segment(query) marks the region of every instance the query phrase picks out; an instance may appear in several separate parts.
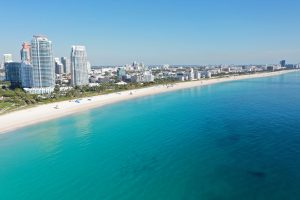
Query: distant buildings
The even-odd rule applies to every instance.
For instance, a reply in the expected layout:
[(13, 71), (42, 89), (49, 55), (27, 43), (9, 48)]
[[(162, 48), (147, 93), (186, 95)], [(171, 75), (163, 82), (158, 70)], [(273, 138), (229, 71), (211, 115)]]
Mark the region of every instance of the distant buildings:
[(178, 72), (176, 75), (176, 79), (179, 81), (184, 81), (188, 79), (188, 76), (183, 72)]
[(293, 64), (287, 64), (284, 66), (288, 69), (295, 69), (297, 66)]
[(170, 66), (169, 64), (164, 64), (162, 67), (163, 70), (168, 70)]
[(194, 73), (194, 78), (197, 80), (201, 79), (201, 72), (200, 72), (197, 70), (195, 70)]
[(275, 66), (267, 66), (267, 71), (275, 71)]
[(61, 57), (61, 62), (63, 66), (63, 70), (65, 74), (70, 74), (71, 73), (71, 69), (70, 62), (69, 58), (65, 57)]
[(229, 67), (223, 67), (225, 68), (221, 68), (221, 72), (226, 73), (230, 73), (231, 72), (231, 68)]
[(3, 54), (3, 60), (4, 64), (7, 63), (13, 62), (12, 55), (13, 54)]
[(87, 66), (87, 55), (86, 51), (85, 46), (72, 46), (71, 55), (71, 82), (72, 86), (77, 86), (88, 85), (89, 83), (88, 71)]
[(141, 83), (142, 81), (142, 76), (137, 74), (132, 76), (131, 77), (131, 82), (134, 83)]
[(5, 68), (5, 63), (8, 63), (13, 62), (12, 58), (12, 54), (3, 54), (3, 63), (0, 63), (0, 70), (6, 69)]
[(280, 63), (280, 65), (282, 68), (286, 66), (286, 60), (281, 60)]
[(275, 71), (285, 69), (289, 69), (300, 68), (300, 65), (287, 64), (285, 60), (280, 61), (280, 64), (270, 65), (206, 65), (202, 66), (198, 65), (176, 66), (164, 65), (150, 66), (146, 66), (141, 62), (136, 62), (122, 66), (100, 66), (91, 68), (91, 64), (87, 61), (87, 55), (85, 46), (72, 46), (70, 58), (65, 57), (53, 58), (52, 42), (46, 37), (42, 36), (34, 36), (30, 43), (24, 42), (20, 51), (21, 63), (13, 62), (12, 54), (4, 54), (3, 56), (5, 69), (0, 68), (0, 81), (5, 76), (6, 80), (10, 81), (13, 87), (22, 87), (27, 91), (31, 93), (40, 94), (50, 93), (54, 91), (55, 84), (68, 88), (77, 86), (87, 85), (91, 82), (93, 86), (103, 83), (117, 83), (121, 84), (130, 83), (148, 83), (160, 79), (171, 81), (189, 81), (198, 80), (202, 78), (209, 78), (217, 76), (230, 76), (238, 74), (242, 74), (255, 73), (261, 71)]
[(144, 63), (139, 63), (135, 61), (134, 61), (132, 65), (131, 66), (132, 70), (137, 71), (141, 71), (145, 70), (145, 66)]
[(176, 74), (175, 79), (179, 81), (190, 81), (197, 80), (201, 79), (202, 74), (201, 73), (198, 69), (190, 67), (191, 68), (184, 69), (180, 68)]
[(21, 60), (22, 62), (26, 62), (30, 63), (31, 60), (30, 59), (31, 55), (30, 57), (30, 44), (26, 42), (25, 41), (22, 45), (22, 49), (20, 50)]
[(155, 78), (150, 71), (145, 71), (144, 73), (140, 74), (138, 74), (131, 76), (131, 82), (136, 83), (145, 83), (154, 82), (154, 78)]
[(211, 78), (212, 76), (212, 72), (210, 71), (206, 71), (205, 76), (205, 78)]
[(154, 76), (150, 71), (146, 71), (143, 73), (143, 77), (142, 81), (145, 82), (154, 82), (155, 77)]
[(54, 62), (52, 48), (52, 42), (48, 40), (49, 39), (43, 36), (34, 36), (31, 42), (31, 62), (33, 69), (33, 79), (32, 83), (34, 88), (38, 88), (53, 87), (55, 86), (55, 79)]
[(193, 68), (191, 68), (188, 73), (188, 79), (191, 81), (195, 79), (194, 76), (194, 72)]
[(125, 75), (126, 77), (126, 72), (125, 68), (118, 68), (117, 71), (117, 78), (120, 80), (124, 80)]
[(62, 64), (60, 59), (58, 58), (54, 58), (55, 64), (55, 74), (59, 74), (60, 75), (64, 73), (64, 68), (63, 64)]

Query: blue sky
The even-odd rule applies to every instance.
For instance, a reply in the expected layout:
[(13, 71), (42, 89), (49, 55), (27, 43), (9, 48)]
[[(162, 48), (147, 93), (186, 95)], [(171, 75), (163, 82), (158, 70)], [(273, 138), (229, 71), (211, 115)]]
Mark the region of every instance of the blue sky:
[(53, 0), (49, 1), (29, 0), (23, 1), (12, 0), (1, 2), (0, 21), (1, 27), (0, 36), (0, 54), (13, 53), (14, 60), (19, 60), (19, 51), (22, 41), (30, 41), (33, 34), (44, 34), (53, 42), (54, 56), (69, 56), (71, 45), (76, 44), (86, 45), (89, 59), (93, 65), (119, 65), (129, 63), (135, 60), (142, 61), (147, 64), (242, 64), (251, 63), (256, 64), (277, 63), (281, 59), (286, 59), (291, 63), (300, 63), (300, 28), (299, 24), (300, 14), (300, 0), (294, 0), (96, 0), (86, 0), (82, 1), (68, 0)]

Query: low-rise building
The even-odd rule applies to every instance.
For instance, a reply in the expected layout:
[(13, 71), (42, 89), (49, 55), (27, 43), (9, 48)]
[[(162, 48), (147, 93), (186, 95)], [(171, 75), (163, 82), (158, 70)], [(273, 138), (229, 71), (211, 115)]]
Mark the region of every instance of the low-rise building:
[(188, 80), (191, 81), (195, 79), (194, 76), (194, 72), (193, 68), (190, 68), (190, 69), (187, 75), (188, 75)]
[(153, 74), (152, 75), (151, 71), (145, 71), (143, 75), (143, 82), (154, 82), (154, 78), (155, 78)]
[(185, 73), (181, 72), (178, 72), (176, 75), (176, 79), (179, 81), (185, 81), (186, 80), (186, 76)]
[(131, 82), (135, 83), (139, 83), (142, 82), (142, 76), (137, 74), (132, 76), (131, 77)]
[(132, 76), (131, 77), (131, 82), (136, 83), (141, 83), (154, 82), (154, 78), (155, 78), (153, 74), (152, 75), (151, 71), (146, 71), (142, 74), (136, 74)]
[(25, 91), (31, 94), (41, 94), (39, 95), (45, 94), (49, 94), (53, 92), (55, 88), (53, 87), (44, 87), (42, 88), (23, 88)]
[(211, 78), (212, 76), (212, 72), (210, 71), (206, 71), (205, 76), (205, 78)]
[(275, 71), (275, 67), (273, 66), (267, 66), (267, 70), (270, 71)]

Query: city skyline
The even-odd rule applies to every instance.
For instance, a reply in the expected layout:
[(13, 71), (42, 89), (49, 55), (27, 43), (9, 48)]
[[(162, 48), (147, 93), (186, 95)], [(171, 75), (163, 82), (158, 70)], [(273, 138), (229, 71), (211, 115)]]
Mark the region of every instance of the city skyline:
[(229, 200), (300, 200), (300, 139), (300, 37), (299, 16), (300, 0), (53, 0), (48, 1), (28, 0), (11, 0), (1, 2), (0, 73), (0, 200), (108, 199), (113, 200), (199, 199), (204, 200), (220, 199)]
[[(23, 31), (10, 31), (10, 35), (3, 32), (0, 41), (0, 55), (12, 53), (14, 61), (19, 61), (19, 50), (23, 42), (33, 35), (40, 34), (47, 36), (53, 43), (53, 49), (54, 57), (68, 57), (70, 47), (75, 44), (85, 45), (89, 50), (89, 59), (93, 65), (122, 65), (135, 60), (151, 64), (257, 64), (278, 63), (278, 60), (284, 59), (291, 63), (298, 63), (300, 52), (299, 48), (300, 42), (298, 35), (299, 29), (297, 25), (297, 14), (300, 2), (292, 1), (242, 1), (232, 0), (225, 2), (220, 0), (208, 1), (157, 1), (142, 2), (133, 0), (108, 2), (104, 1), (88, 1), (84, 4), (68, 1), (60, 2), (56, 0), (52, 1), (45, 10), (38, 9), (39, 5), (30, 0), (23, 4), (17, 0), (2, 3), (3, 8), (13, 8), (15, 13), (26, 14), (26, 20), (30, 22), (24, 26), (19, 14), (13, 15), (9, 14), (10, 9), (4, 9), (0, 14), (2, 20), (2, 26), (9, 30), (19, 27)], [(34, 12), (28, 12), (34, 8)]]

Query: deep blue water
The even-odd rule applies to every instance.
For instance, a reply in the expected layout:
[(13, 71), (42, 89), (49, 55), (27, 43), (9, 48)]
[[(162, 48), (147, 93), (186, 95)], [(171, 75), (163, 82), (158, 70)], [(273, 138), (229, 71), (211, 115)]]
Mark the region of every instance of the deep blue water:
[(83, 199), (152, 200), (156, 199), (173, 200), (295, 200), (300, 198), (300, 72), (272, 77), (246, 80), (189, 89), (131, 100), (25, 128), (0, 136), (0, 200), (42, 199), (48, 200), (67, 199)]

